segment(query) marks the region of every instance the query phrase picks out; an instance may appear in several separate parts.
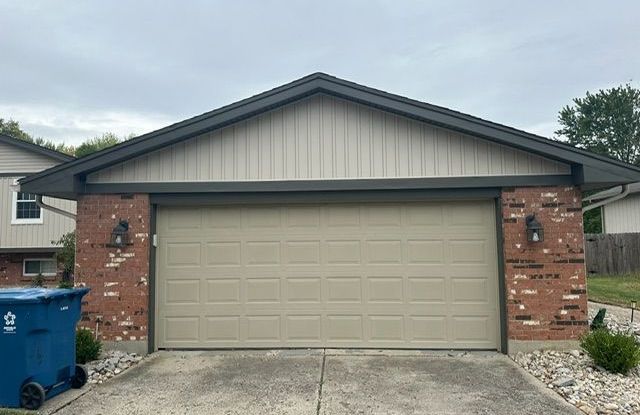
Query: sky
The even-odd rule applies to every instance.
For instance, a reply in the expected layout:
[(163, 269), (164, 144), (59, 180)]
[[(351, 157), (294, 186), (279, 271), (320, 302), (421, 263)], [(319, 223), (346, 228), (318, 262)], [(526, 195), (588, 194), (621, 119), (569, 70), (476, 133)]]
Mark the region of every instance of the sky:
[(0, 0), (0, 118), (16, 120), (31, 135), (73, 145), (106, 132), (139, 135), (259, 93), (314, 72), (321, 71), (365, 85), (456, 110), (549, 137), (557, 130), (557, 112), (575, 97), (628, 82), (640, 87), (640, 1), (625, 1), (431, 1), (266, 1), (74, 1)]

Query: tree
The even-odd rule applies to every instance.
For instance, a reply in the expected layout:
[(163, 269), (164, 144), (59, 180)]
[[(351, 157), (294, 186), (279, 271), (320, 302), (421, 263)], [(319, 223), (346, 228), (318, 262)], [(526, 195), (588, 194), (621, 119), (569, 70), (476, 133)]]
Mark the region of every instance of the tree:
[(63, 143), (57, 144), (53, 142), (39, 137), (34, 139), (30, 134), (22, 130), (18, 122), (11, 119), (5, 120), (0, 117), (0, 133), (8, 135), (12, 137), (50, 149), (68, 154), (72, 156), (75, 150), (73, 146), (68, 146)]
[(100, 136), (95, 137), (84, 142), (78, 146), (75, 150), (75, 156), (79, 158), (83, 157), (106, 148), (110, 147), (119, 143), (125, 140), (122, 140), (116, 135), (112, 133), (105, 133)]
[(565, 106), (560, 112), (558, 118), (561, 128), (555, 133), (566, 138), (570, 144), (596, 153), (610, 156), (626, 162), (640, 166), (640, 91), (629, 84), (605, 90), (600, 90), (594, 94), (587, 92), (585, 97), (573, 99), (574, 106)]
[[(640, 166), (640, 90), (634, 88), (629, 84), (604, 90), (600, 90), (594, 94), (587, 92), (585, 97), (573, 99), (573, 106), (565, 106), (559, 113), (558, 120), (561, 127), (555, 134), (565, 137), (570, 144), (596, 153), (613, 157), (626, 162)], [(602, 214), (601, 209), (594, 209), (584, 213), (584, 229), (586, 233), (602, 233)]]

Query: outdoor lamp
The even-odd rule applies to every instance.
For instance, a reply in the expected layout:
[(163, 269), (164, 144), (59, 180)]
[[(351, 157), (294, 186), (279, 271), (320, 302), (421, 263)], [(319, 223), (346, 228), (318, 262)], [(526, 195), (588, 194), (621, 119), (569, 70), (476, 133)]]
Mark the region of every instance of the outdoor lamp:
[(531, 214), (526, 217), (526, 222), (527, 238), (528, 242), (542, 242), (544, 239), (544, 230), (541, 224), (535, 219), (535, 214)]
[(129, 244), (129, 235), (128, 233), (129, 225), (127, 220), (123, 220), (121, 219), (117, 225), (112, 230), (110, 242), (109, 246), (114, 247), (123, 247)]

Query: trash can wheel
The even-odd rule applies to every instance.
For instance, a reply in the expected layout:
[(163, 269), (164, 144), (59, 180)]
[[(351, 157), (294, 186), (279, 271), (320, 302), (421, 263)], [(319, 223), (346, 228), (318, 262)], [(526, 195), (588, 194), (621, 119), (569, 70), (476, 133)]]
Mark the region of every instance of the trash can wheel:
[(72, 388), (79, 389), (83, 387), (86, 383), (88, 379), (88, 373), (86, 368), (82, 365), (75, 365), (75, 373), (72, 379), (71, 384)]
[(39, 409), (45, 400), (45, 391), (41, 385), (35, 382), (30, 382), (22, 386), (20, 393), (20, 403), (23, 408), (30, 410), (35, 410)]

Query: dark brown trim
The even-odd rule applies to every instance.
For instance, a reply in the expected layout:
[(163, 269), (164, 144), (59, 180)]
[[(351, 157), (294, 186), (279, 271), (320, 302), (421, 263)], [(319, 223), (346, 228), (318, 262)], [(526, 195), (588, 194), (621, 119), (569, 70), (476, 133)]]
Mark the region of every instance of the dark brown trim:
[(191, 194), (150, 194), (151, 203), (164, 206), (185, 206), (235, 204), (293, 204), (316, 203), (351, 203), (413, 201), (435, 201), (489, 199), (499, 196), (499, 188), (478, 188), (476, 189), (448, 189), (416, 190), (387, 190), (365, 191), (328, 191), (306, 192), (251, 192), (243, 193), (239, 192), (225, 193)]
[(349, 179), (315, 180), (271, 181), (250, 181), (202, 182), (171, 182), (86, 184), (84, 192), (88, 194), (116, 194), (120, 193), (179, 194), (246, 192), (302, 192), (327, 191), (382, 190), (404, 190), (463, 189), (498, 187), (546, 186), (573, 185), (572, 175), (535, 175), (533, 176), (501, 176), (469, 177), (417, 178), (389, 179)]
[(505, 354), (508, 354), (508, 320), (506, 301), (506, 287), (505, 274), (504, 251), (504, 238), (502, 218), (503, 215), (501, 195), (494, 199), (495, 206), (496, 224), (497, 255), (498, 275), (498, 285), (499, 313), (500, 335), (500, 351)]
[(147, 335), (148, 341), (148, 354), (155, 352), (156, 313), (156, 257), (157, 247), (154, 247), (154, 241), (157, 240), (156, 234), (157, 230), (156, 226), (157, 214), (157, 204), (150, 204), (150, 227), (149, 250), (149, 284), (148, 288), (149, 292), (148, 311), (148, 331)]
[(0, 172), (0, 177), (14, 177), (18, 178), (21, 177), (25, 177), (34, 174), (34, 172)]

